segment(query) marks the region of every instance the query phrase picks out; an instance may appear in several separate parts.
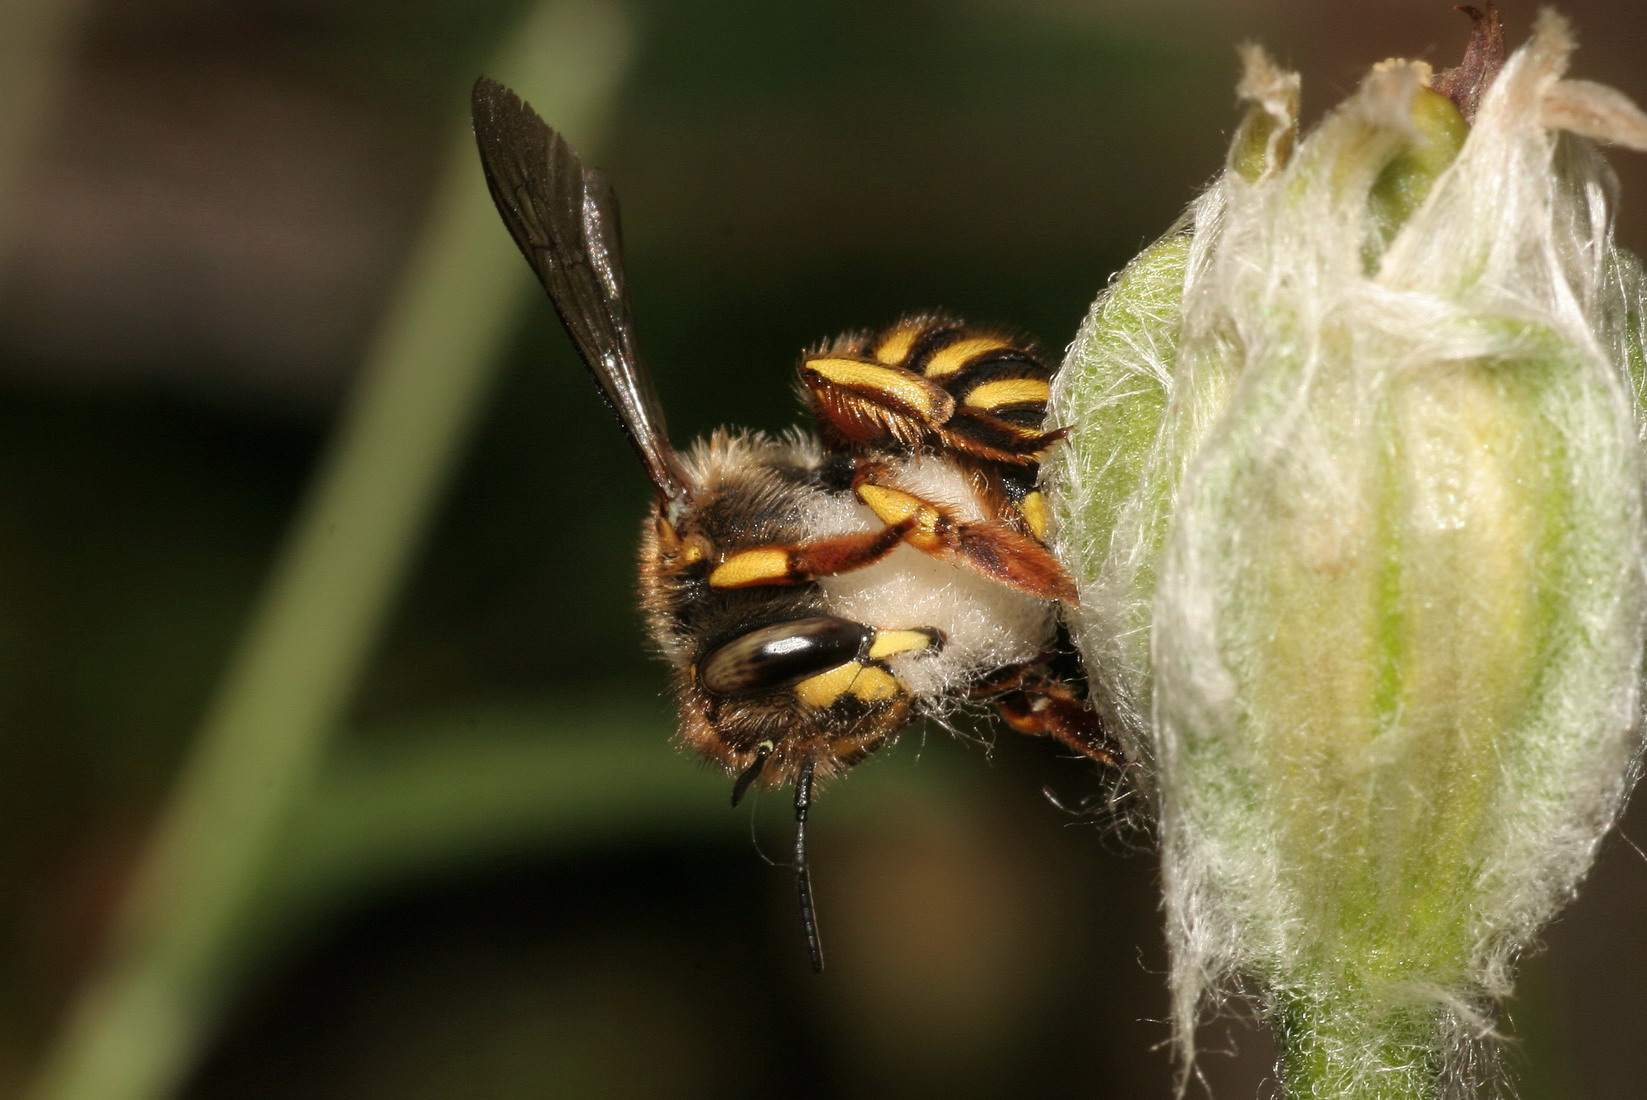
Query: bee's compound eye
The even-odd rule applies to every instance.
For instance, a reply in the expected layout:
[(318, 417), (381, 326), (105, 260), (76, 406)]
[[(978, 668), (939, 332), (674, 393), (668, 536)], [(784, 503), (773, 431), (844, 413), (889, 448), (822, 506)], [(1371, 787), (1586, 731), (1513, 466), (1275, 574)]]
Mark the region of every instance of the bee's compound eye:
[(862, 624), (830, 616), (815, 616), (756, 628), (719, 645), (698, 664), (698, 675), (705, 689), (719, 695), (741, 695), (779, 690), (857, 657), (874, 632)]

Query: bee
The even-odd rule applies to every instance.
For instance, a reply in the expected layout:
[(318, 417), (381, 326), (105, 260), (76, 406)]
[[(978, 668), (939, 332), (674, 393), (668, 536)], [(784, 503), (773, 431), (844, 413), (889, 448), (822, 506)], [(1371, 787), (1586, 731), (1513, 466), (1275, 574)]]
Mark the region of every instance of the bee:
[(1038, 458), (1065, 433), (1042, 428), (1053, 370), (1020, 343), (940, 314), (911, 316), (880, 332), (843, 335), (803, 355), (798, 381), (817, 428), (776, 437), (720, 430), (684, 453), (671, 446), (662, 409), (636, 346), (622, 257), (617, 201), (609, 183), (514, 93), (483, 77), (472, 91), (473, 123), (484, 173), (501, 218), (541, 283), (657, 493), (640, 537), (640, 602), (651, 637), (669, 665), (680, 712), (678, 741), (734, 774), (733, 805), (753, 785), (794, 788), (796, 878), (809, 961), (823, 969), (806, 852), (806, 822), (815, 787), (874, 754), (919, 716), (941, 718), (965, 699), (988, 699), (1019, 732), (1049, 736), (1105, 765), (1120, 763), (1119, 750), (1076, 690), (1049, 670), (1059, 603), (1075, 601), (1074, 584), (1046, 545), (1047, 505), (1035, 486)]

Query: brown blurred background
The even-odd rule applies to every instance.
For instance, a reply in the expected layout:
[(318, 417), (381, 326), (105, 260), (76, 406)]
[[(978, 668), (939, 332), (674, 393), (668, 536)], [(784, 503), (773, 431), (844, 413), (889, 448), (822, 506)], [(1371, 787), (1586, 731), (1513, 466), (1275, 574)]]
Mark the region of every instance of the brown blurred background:
[[(225, 1098), (1171, 1096), (1162, 947), (1148, 840), (1063, 810), (1102, 795), (1102, 778), (1044, 745), (1005, 735), (988, 747), (917, 731), (819, 802), (813, 852), (830, 971), (807, 972), (783, 859), (789, 824), (781, 796), (727, 811), (725, 781), (668, 749), (669, 709), (631, 607), (631, 543), (646, 487), (542, 300), (527, 298), (510, 351), (335, 746), (352, 759), (500, 760), (496, 769), (386, 792), (380, 819), (414, 821), (440, 844), (387, 839), (364, 873), (309, 886), (253, 933), (186, 1096)], [(0, 1095), (20, 1089), (95, 956), (115, 898), (190, 741), (427, 217), (470, 87), (525, 10), (513, 0), (154, 0), (50, 5), (11, 0), (0, 25), (0, 352)], [(727, 423), (777, 430), (796, 419), (789, 372), (800, 348), (829, 334), (940, 306), (1062, 346), (1108, 275), (1167, 225), (1218, 167), (1233, 119), (1234, 44), (1252, 38), (1304, 73), (1306, 114), (1314, 118), (1384, 56), (1455, 60), (1469, 25), (1442, 0), (1303, 5), (1253, 0), (831, 0), (637, 0), (618, 9), (629, 62), (589, 141), (620, 188), (638, 321), (679, 441)], [(1635, 1098), (1647, 1076), (1647, 858), (1615, 837), (1585, 891), (1526, 969), (1509, 1048), (1527, 1098)], [(1646, 100), (1647, 7), (1634, 0), (1575, 0), (1580, 75)], [(1270, 1058), (1261, 1033), (1217, 1025), (1203, 1066), (1220, 1099), (1258, 1096)], [(535, 809), (530, 766), (562, 753), (588, 763), (593, 796), (574, 824)], [(1624, 242), (1647, 248), (1647, 159), (1619, 154)], [(638, 767), (699, 805), (691, 818), (635, 812)], [(499, 798), (520, 804), (502, 823), (441, 827)], [(1504, 3), (1512, 42), (1525, 36), (1534, 5)], [(1624, 831), (1647, 841), (1645, 810)]]

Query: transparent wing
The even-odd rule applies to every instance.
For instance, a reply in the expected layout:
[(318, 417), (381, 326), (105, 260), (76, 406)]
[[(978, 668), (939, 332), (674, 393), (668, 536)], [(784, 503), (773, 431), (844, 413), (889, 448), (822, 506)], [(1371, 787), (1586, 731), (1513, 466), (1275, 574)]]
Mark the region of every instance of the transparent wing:
[(622, 263), (618, 209), (614, 192), (602, 175), (585, 169), (577, 153), (522, 100), (499, 83), (482, 77), (472, 91), (472, 117), (479, 153), (492, 197), (512, 237), (548, 292), (567, 331), (638, 454), (651, 481), (667, 500), (684, 498), (688, 482), (677, 453), (668, 440), (665, 418), (648, 374), (637, 355)]

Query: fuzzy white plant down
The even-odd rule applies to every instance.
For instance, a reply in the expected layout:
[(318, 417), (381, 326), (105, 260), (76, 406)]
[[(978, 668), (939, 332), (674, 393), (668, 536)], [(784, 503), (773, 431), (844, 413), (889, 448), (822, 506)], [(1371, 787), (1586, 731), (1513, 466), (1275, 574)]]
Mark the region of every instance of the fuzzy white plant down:
[(1083, 589), (1074, 632), (1118, 732), (1145, 769), (1159, 809), (1176, 1027), (1187, 1060), (1198, 1014), (1247, 988), (1281, 1028), (1285, 1084), (1299, 1096), (1464, 1095), (1516, 957), (1573, 892), (1637, 773), (1647, 618), (1647, 521), (1643, 511), (1641, 267), (1611, 244), (1612, 176), (1588, 138), (1647, 145), (1647, 118), (1611, 89), (1562, 80), (1573, 45), (1565, 23), (1547, 12), (1489, 89), (1457, 154), (1394, 223), (1377, 206), (1391, 166), (1420, 145), (1427, 67), (1387, 62), (1289, 154), (1297, 80), (1249, 54), (1245, 136), (1260, 168), (1237, 157), (1180, 228), (1134, 262), (1089, 315), (1058, 380), (1052, 417), (1077, 431), (1050, 470), (1062, 550)]
[[(833, 613), (883, 629), (936, 628), (946, 640), (940, 649), (893, 656), (887, 663), (906, 689), (923, 700), (925, 712), (942, 717), (946, 707), (984, 674), (1037, 660), (1052, 644), (1055, 626), (1054, 605), (906, 545), (872, 566), (819, 580)], [(890, 463), (888, 483), (950, 508), (963, 522), (986, 519), (963, 468), (940, 455), (902, 458)], [(881, 525), (867, 507), (849, 498), (840, 498), (855, 514), (862, 530)]]
[[(1206, 311), (1184, 316), (1185, 288), (1203, 286), (1221, 233), (1229, 189), (1240, 182), (1240, 166), (1234, 166), (1191, 206), (1177, 225), (1126, 267), (1093, 305), (1054, 380), (1049, 422), (1069, 427), (1069, 443), (1050, 452), (1043, 475), (1056, 509), (1055, 543), (1061, 558), (1075, 569), (1081, 585), (1082, 609), (1068, 618), (1072, 636), (1098, 689), (1092, 697), (1131, 760), (1152, 765), (1156, 748), (1150, 726), (1152, 608), (1159, 555), (1177, 489), (1203, 437), (1224, 406), (1233, 362), (1219, 318)], [(1300, 83), (1298, 74), (1278, 70), (1259, 49), (1245, 47), (1239, 96), (1252, 107), (1235, 144), (1250, 146), (1258, 163), (1247, 174), (1260, 177), (1289, 156), (1296, 131)], [(1146, 766), (1134, 775), (1146, 787), (1153, 781), (1154, 768)], [(1175, 379), (1193, 370), (1196, 385), (1180, 385)], [(1181, 340), (1193, 365), (1178, 362)]]

